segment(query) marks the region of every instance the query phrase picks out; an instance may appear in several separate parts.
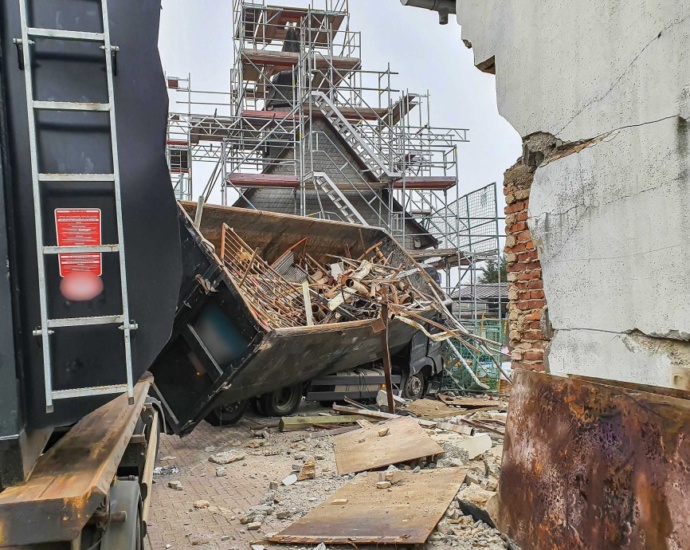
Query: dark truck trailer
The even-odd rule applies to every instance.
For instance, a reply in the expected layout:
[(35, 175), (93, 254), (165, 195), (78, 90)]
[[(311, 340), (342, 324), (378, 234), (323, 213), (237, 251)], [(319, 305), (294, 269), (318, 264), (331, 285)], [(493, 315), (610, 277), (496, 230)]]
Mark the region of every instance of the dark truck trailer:
[(123, 541), (122, 536), (140, 539), (145, 530), (140, 509), (150, 487), (150, 473), (158, 429), (156, 406), (148, 397), (149, 380), (138, 382), (168, 340), (172, 327), (182, 272), (176, 207), (165, 158), (167, 94), (157, 46), (161, 5), (159, 0), (3, 0), (0, 4), (0, 364), (0, 547), (37, 547), (43, 550), (77, 547), (97, 549), (139, 547)]
[[(187, 434), (216, 408), (229, 404), (239, 403), (286, 388), (300, 387), (312, 379), (381, 361), (383, 348), (378, 318), (308, 326), (268, 327), (238, 288), (238, 282), (220, 260), (224, 225), (233, 230), (256, 254), (270, 264), (275, 261), (298, 242), (304, 241), (305, 252), (317, 262), (326, 262), (333, 256), (343, 256), (354, 250), (362, 251), (379, 243), (382, 254), (411, 274), (407, 276), (408, 283), (428, 296), (441, 289), (430, 290), (431, 279), (395, 240), (383, 230), (351, 224), (230, 207), (204, 205), (199, 228), (195, 227), (196, 204), (182, 203), (180, 213), (180, 230), (182, 242), (184, 272), (181, 296), (171, 340), (150, 369), (154, 376), (154, 393), (163, 404), (171, 431), (180, 435)], [(409, 348), (418, 329), (395, 318), (389, 322), (389, 348), (393, 357)], [(422, 313), (430, 318), (438, 314), (430, 308)], [(440, 371), (441, 364), (434, 366), (433, 373)]]

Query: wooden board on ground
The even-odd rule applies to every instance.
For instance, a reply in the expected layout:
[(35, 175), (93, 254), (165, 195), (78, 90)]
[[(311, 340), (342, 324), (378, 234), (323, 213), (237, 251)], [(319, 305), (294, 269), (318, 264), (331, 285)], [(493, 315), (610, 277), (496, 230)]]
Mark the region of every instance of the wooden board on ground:
[[(339, 475), (345, 475), (388, 466), (443, 453), (443, 449), (428, 436), (414, 418), (397, 418), (381, 424), (375, 425), (350, 433), (339, 436), (333, 439), (336, 462)], [(378, 433), (385, 428), (389, 428), (388, 434), (382, 437)]]
[(423, 419), (435, 419), (455, 416), (459, 414), (458, 409), (451, 407), (439, 401), (428, 399), (418, 399), (407, 406), (406, 410)]
[(346, 416), (342, 415), (335, 415), (331, 416), (290, 417), (281, 418), (279, 426), (282, 432), (290, 431), (303, 430), (310, 427), (339, 425), (342, 424), (351, 424), (363, 419), (363, 416), (353, 415)]
[(495, 401), (489, 399), (485, 399), (469, 397), (456, 397), (443, 394), (438, 394), (439, 400), (448, 405), (466, 408), (473, 408), (494, 406), (498, 409), (505, 408), (505, 402)]
[[(401, 415), (378, 411), (372, 411), (363, 409), (359, 409), (355, 407), (345, 406), (334, 404), (333, 409), (334, 411), (343, 412), (349, 414), (360, 414), (360, 415), (377, 419), (390, 419), (401, 418)], [(438, 423), (421, 419), (416, 419), (419, 425), (423, 427), (430, 428), (435, 428)]]
[(425, 470), (415, 474), (411, 472), (396, 472), (393, 479), (394, 485), (388, 489), (377, 489), (378, 473), (374, 472), (361, 475), (344, 486), (319, 506), (281, 532), (269, 538), (271, 542), (291, 544), (339, 544), (355, 546), (361, 544), (423, 544), (441, 519), (465, 478), (467, 471), (459, 468), (446, 468), (434, 470)]

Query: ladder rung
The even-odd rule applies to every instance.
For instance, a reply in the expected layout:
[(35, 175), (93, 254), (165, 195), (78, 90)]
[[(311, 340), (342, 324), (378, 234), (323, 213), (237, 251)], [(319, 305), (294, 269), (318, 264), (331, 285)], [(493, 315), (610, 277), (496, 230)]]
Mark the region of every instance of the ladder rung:
[(86, 253), (106, 253), (119, 252), (119, 244), (112, 244), (110, 245), (97, 245), (75, 246), (44, 246), (43, 249), (44, 254), (62, 254), (77, 253), (81, 254)]
[(104, 42), (105, 38), (103, 33), (98, 33), (64, 30), (56, 29), (34, 28), (27, 28), (27, 33), (29, 36), (53, 39), (66, 40), (93, 42)]
[(117, 384), (119, 385), (100, 386), (52, 391), (52, 397), (54, 400), (75, 398), (76, 397), (82, 397), (96, 395), (102, 395), (127, 392), (129, 388), (126, 384)]
[(33, 101), (33, 105), (34, 109), (45, 110), (74, 111), (91, 111), (106, 112), (110, 110), (110, 103), (93, 103), (71, 102), (47, 101)]
[(47, 182), (52, 181), (75, 182), (114, 182), (114, 174), (85, 174), (67, 173), (63, 174), (53, 173), (43, 173), (38, 175), (39, 181)]
[(69, 327), (86, 326), (112, 324), (119, 324), (124, 322), (124, 319), (122, 315), (115, 315), (111, 316), (99, 316), (75, 318), (49, 319), (47, 323), (49, 328), (58, 328)]

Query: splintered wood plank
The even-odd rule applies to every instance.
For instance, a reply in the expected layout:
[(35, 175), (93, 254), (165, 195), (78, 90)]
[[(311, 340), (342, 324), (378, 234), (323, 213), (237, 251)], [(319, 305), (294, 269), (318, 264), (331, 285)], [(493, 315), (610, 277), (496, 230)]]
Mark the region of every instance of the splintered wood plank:
[(360, 544), (423, 544), (441, 519), (465, 479), (467, 470), (458, 468), (446, 468), (415, 473), (401, 471), (394, 474), (392, 487), (388, 489), (377, 489), (378, 473), (374, 472), (361, 475), (341, 488), (326, 501), (281, 532), (269, 538), (270, 542), (290, 544), (344, 544), (354, 546)]
[(477, 408), (494, 407), (499, 410), (506, 408), (506, 403), (501, 401), (495, 401), (486, 399), (467, 397), (455, 397), (443, 394), (439, 394), (438, 397), (442, 402), (448, 405), (469, 408)]
[[(443, 453), (443, 449), (426, 434), (415, 419), (409, 418), (398, 418), (334, 438), (334, 446), (337, 467), (339, 475), (344, 475), (387, 466)], [(382, 437), (378, 432), (384, 428), (389, 428), (388, 434)]]
[(338, 415), (340, 416), (321, 416), (299, 417), (287, 417), (281, 418), (279, 426), (282, 432), (301, 430), (311, 427), (320, 426), (344, 424), (357, 423), (358, 420), (364, 419), (364, 417), (355, 415), (347, 416)]

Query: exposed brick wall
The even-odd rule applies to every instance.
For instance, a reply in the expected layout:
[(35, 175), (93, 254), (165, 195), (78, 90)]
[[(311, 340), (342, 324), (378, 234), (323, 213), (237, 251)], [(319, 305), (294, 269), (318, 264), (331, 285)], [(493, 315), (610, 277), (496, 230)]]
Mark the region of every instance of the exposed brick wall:
[(512, 352), (512, 368), (522, 368), (545, 371), (544, 354), (548, 339), (548, 314), (543, 287), (541, 265), (527, 223), (530, 190), (534, 173), (521, 161), (506, 171), (504, 178), (504, 193), (506, 201), (506, 238), (505, 251), (507, 264), (509, 289), (509, 341)]

